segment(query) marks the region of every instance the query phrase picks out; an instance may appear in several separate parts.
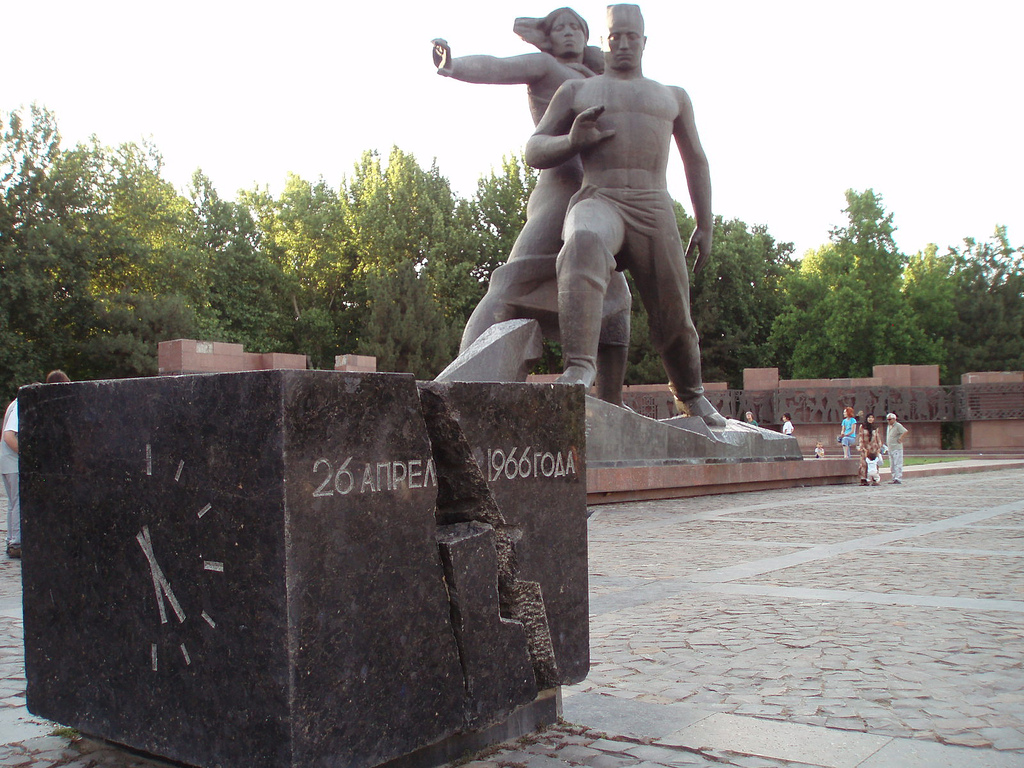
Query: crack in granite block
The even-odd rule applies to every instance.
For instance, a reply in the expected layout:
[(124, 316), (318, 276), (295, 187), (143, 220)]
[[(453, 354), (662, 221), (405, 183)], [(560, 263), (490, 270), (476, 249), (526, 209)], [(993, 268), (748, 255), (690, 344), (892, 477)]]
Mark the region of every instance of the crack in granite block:
[(517, 571), (516, 544), (521, 538), (522, 532), (518, 527), (508, 525), (474, 457), (472, 448), (443, 393), (443, 388), (421, 383), (419, 389), (423, 414), (432, 442), (433, 455), (438, 471), (437, 517), (439, 525), (473, 521), (487, 524), (493, 530), (497, 569), (499, 608), (502, 617), (514, 619), (524, 627), (537, 685), (541, 690), (560, 684), (547, 618), (547, 612), (539, 585), (520, 583)]
[(439, 527), (437, 535), (451, 607), (451, 623), (455, 634), (465, 681), (467, 726), (474, 728), (501, 720), (515, 708), (536, 699), (538, 691), (530, 659), (525, 630), (521, 623), (501, 617), (498, 610), (497, 569), (494, 529), (489, 525), (477, 521)]

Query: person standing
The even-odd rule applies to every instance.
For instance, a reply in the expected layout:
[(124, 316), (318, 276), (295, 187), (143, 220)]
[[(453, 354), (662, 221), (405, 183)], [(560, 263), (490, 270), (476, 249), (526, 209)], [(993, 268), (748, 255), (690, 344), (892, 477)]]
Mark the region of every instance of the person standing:
[(782, 434), (786, 436), (793, 436), (794, 432), (794, 427), (790, 413), (784, 413), (782, 419), (783, 419), (782, 428)]
[[(18, 402), (16, 397), (6, 408), (0, 433), (0, 473), (8, 499), (6, 554), (13, 559), (20, 559), (22, 553), (20, 507), (19, 456), (19, 425)], [(61, 369), (49, 372), (45, 380), (47, 384), (69, 382), (70, 378)]]
[(869, 414), (860, 428), (858, 434), (857, 448), (861, 458), (859, 469), (860, 484), (864, 486), (868, 485), (868, 479), (869, 469), (867, 461), (869, 456), (877, 456), (881, 452), (882, 442), (880, 430), (876, 428), (874, 414)]
[(844, 458), (850, 458), (851, 453), (850, 448), (856, 443), (856, 432), (857, 424), (852, 406), (844, 408), (844, 417), (841, 423), (841, 431), (839, 437), (839, 441), (843, 448)]
[(901, 484), (902, 480), (904, 455), (903, 450), (903, 441), (909, 430), (899, 423), (895, 413), (889, 413), (887, 416), (886, 447), (890, 457), (890, 462), (893, 484)]
[(0, 443), (0, 472), (8, 501), (6, 551), (8, 557), (17, 559), (21, 557), (20, 508), (19, 484), (18, 404), (16, 397), (7, 407), (4, 415)]

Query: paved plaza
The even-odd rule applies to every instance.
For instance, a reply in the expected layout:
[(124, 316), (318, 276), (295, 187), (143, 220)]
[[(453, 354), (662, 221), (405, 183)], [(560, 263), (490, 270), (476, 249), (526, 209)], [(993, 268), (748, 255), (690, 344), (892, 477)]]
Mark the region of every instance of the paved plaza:
[[(590, 518), (591, 672), (585, 682), (563, 690), (565, 724), (475, 756), (468, 768), (658, 768), (662, 766), (834, 766), (838, 768), (1024, 767), (1024, 468), (955, 475), (917, 476), (910, 468), (903, 486), (806, 488), (594, 507)], [(34, 720), (24, 708), (19, 562), (0, 560), (0, 743), (0, 766), (142, 768), (161, 764), (91, 740), (50, 735), (54, 725)]]

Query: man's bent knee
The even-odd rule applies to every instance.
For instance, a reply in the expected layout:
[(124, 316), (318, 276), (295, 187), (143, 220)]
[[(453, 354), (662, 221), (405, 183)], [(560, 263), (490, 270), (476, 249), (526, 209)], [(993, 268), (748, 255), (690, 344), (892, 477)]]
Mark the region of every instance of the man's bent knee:
[(580, 290), (591, 287), (602, 291), (606, 290), (616, 265), (613, 252), (600, 234), (588, 231), (575, 231), (568, 235), (556, 262), (556, 273), (560, 290)]

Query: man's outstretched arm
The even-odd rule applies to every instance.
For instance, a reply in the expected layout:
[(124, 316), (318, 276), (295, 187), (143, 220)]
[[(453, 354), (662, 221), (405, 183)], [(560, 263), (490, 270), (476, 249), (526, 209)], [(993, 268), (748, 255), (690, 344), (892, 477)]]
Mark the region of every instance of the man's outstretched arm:
[(686, 255), (688, 259), (696, 255), (693, 268), (694, 273), (700, 272), (711, 254), (713, 233), (713, 215), (711, 205), (711, 185), (708, 161), (699, 139), (694, 118), (692, 104), (686, 92), (680, 88), (674, 88), (679, 104), (679, 113), (674, 123), (673, 134), (684, 164), (688, 188), (696, 222), (696, 227), (687, 246)]

